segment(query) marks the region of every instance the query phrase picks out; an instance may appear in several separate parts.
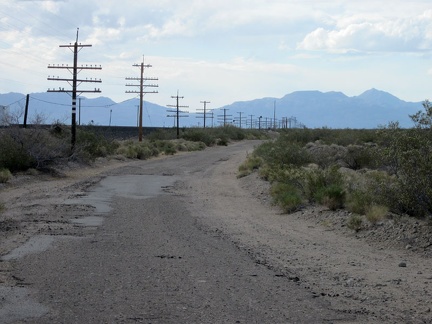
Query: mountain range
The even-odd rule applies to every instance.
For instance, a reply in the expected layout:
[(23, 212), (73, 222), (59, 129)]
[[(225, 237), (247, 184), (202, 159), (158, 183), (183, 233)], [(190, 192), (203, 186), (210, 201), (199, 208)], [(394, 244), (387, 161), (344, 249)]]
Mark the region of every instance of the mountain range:
[[(217, 126), (226, 123), (233, 123), (244, 128), (249, 127), (270, 127), (274, 125), (274, 115), (277, 127), (340, 128), (375, 128), (393, 121), (399, 122), (402, 127), (412, 127), (413, 124), (409, 116), (422, 109), (422, 102), (408, 102), (401, 100), (389, 93), (375, 89), (370, 89), (358, 96), (349, 97), (341, 92), (299, 91), (285, 95), (281, 98), (264, 98), (247, 101), (239, 101), (207, 112), (206, 127)], [(82, 97), (77, 103), (77, 123), (86, 124), (121, 126), (137, 126), (139, 99), (135, 98), (118, 103), (107, 97), (89, 98)], [(52, 123), (56, 121), (67, 124), (71, 123), (71, 97), (65, 93), (30, 93), (28, 124), (38, 115), (42, 116), (45, 123)], [(145, 101), (143, 113), (143, 125), (157, 127), (171, 127), (175, 125), (175, 118), (167, 116), (175, 115), (170, 108)], [(22, 123), (26, 96), (19, 93), (0, 94), (0, 106), (4, 106), (9, 112), (19, 116)], [(180, 117), (180, 127), (203, 126), (203, 112), (180, 114), (188, 117)]]

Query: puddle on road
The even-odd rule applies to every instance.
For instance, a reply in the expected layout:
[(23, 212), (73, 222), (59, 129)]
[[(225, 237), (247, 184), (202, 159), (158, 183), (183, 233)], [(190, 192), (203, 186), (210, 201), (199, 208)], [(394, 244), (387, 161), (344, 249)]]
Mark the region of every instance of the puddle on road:
[[(95, 207), (94, 215), (102, 215), (111, 211), (111, 202), (114, 197), (119, 197), (135, 199), (145, 199), (150, 198), (167, 193), (167, 189), (173, 185), (177, 178), (172, 176), (148, 175), (124, 175), (120, 176), (109, 176), (103, 179), (84, 196), (79, 197), (65, 201), (66, 205), (89, 205)], [(90, 216), (71, 220), (71, 222), (85, 226), (99, 226), (103, 223), (103, 218), (99, 216)]]
[(103, 221), (103, 217), (97, 216), (87, 216), (89, 217), (84, 217), (70, 220), (70, 222), (74, 223), (75, 224), (91, 227), (96, 227), (102, 225)]
[(48, 308), (40, 304), (33, 300), (29, 296), (29, 290), (25, 288), (15, 287), (0, 287), (0, 301), (1, 299), (0, 318), (3, 323), (15, 323), (23, 320), (27, 318), (38, 317), (42, 316), (48, 312)]
[(47, 250), (54, 241), (54, 236), (46, 235), (40, 235), (31, 237), (28, 241), (21, 246), (13, 250), (8, 254), (3, 256), (0, 258), (2, 261), (6, 261), (18, 259), (30, 254), (34, 253), (38, 253)]

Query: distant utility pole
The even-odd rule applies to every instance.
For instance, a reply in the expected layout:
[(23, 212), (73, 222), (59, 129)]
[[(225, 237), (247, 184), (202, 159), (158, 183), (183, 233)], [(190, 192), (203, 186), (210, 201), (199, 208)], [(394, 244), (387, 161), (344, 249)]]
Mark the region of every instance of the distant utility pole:
[(254, 115), (249, 115), (250, 117), (250, 127), (252, 130), (253, 126), (253, 119)]
[(179, 94), (178, 90), (176, 96), (171, 96), (171, 98), (176, 99), (176, 105), (167, 105), (167, 107), (172, 107), (177, 109), (175, 110), (170, 110), (167, 112), (174, 113), (174, 115), (167, 115), (167, 117), (175, 117), (177, 122), (176, 124), (177, 132), (177, 138), (178, 140), (180, 136), (179, 129), (179, 118), (182, 117), (188, 117), (188, 115), (179, 115), (182, 113), (188, 113), (184, 111), (180, 111), (180, 108), (187, 108), (190, 106), (180, 106), (179, 103), (179, 99), (183, 99), (185, 97), (180, 97)]
[(218, 115), (218, 117), (222, 117), (223, 119), (223, 124), (224, 128), (226, 126), (228, 117), (232, 120), (232, 115), (227, 115), (227, 113), (226, 112), (230, 109), (224, 108), (223, 111), (224, 114), (222, 115)]
[(63, 47), (71, 49), (73, 52), (73, 66), (63, 65), (48, 65), (48, 68), (57, 69), (67, 69), (72, 75), (72, 79), (68, 78), (48, 77), (48, 80), (57, 81), (66, 81), (72, 86), (72, 90), (65, 90), (64, 88), (54, 89), (48, 89), (48, 92), (64, 92), (72, 95), (72, 133), (71, 146), (72, 152), (75, 148), (76, 136), (76, 105), (77, 93), (81, 94), (84, 93), (101, 93), (100, 89), (88, 90), (78, 90), (78, 85), (85, 82), (94, 83), (102, 83), (101, 79), (78, 79), (78, 73), (84, 70), (102, 70), (101, 66), (91, 65), (82, 66), (78, 67), (78, 53), (82, 48), (86, 47), (90, 47), (93, 45), (86, 45), (78, 44), (78, 37), (79, 29), (77, 29), (76, 40), (74, 44), (66, 45), (61, 45), (58, 47)]
[(199, 113), (199, 114), (203, 114), (203, 116), (202, 117), (200, 116), (195, 117), (197, 118), (203, 118), (203, 128), (206, 128), (206, 123), (207, 115), (206, 104), (211, 102), (209, 101), (201, 101), (199, 102), (204, 104), (204, 108), (202, 109), (197, 109), (200, 110), (204, 111)]
[(126, 86), (139, 87), (139, 90), (126, 91), (126, 93), (140, 93), (139, 120), (139, 126), (138, 124), (139, 132), (139, 141), (142, 142), (143, 131), (142, 126), (143, 128), (143, 98), (144, 94), (149, 93), (158, 93), (158, 91), (145, 91), (145, 87), (158, 87), (158, 84), (151, 84), (145, 85), (143, 81), (150, 81), (148, 80), (157, 81), (159, 78), (144, 78), (144, 68), (149, 68), (153, 65), (144, 64), (144, 56), (143, 58), (143, 62), (139, 64), (135, 64), (132, 66), (140, 68), (140, 77), (127, 77), (126, 80), (131, 81), (139, 81), (139, 84), (126, 84)]
[(245, 117), (242, 117), (243, 112), (237, 112), (239, 115), (239, 127), (241, 130), (242, 126), (242, 122), (244, 118)]

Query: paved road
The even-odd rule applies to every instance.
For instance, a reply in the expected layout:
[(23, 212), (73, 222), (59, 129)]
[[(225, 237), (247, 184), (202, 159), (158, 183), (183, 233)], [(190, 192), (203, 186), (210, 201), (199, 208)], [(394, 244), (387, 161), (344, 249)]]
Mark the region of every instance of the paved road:
[[(347, 322), (354, 319), (331, 310), (329, 304), (298, 285), (292, 280), (253, 257), (253, 251), (240, 248), (217, 228), (217, 219), (211, 219), (212, 226), (207, 226), (202, 220), (208, 211), (199, 207), (194, 189), (187, 186), (201, 179), (210, 187), (217, 176), (212, 170), (217, 166), (233, 159), (243, 159), (253, 148), (253, 142), (243, 142), (228, 147), (214, 148), (205, 151), (174, 156), (165, 159), (144, 161), (113, 171), (85, 195), (63, 201), (65, 206), (93, 206), (90, 211), (73, 220), (79, 226), (86, 226), (82, 236), (57, 236), (46, 251), (20, 255), (16, 262), (16, 275), (22, 283), (21, 288), (25, 296), (21, 296), (19, 291), (15, 292), (19, 305), (9, 305), (0, 312), (4, 322), (29, 323), (318, 323)], [(221, 182), (217, 181), (213, 184), (223, 191)]]

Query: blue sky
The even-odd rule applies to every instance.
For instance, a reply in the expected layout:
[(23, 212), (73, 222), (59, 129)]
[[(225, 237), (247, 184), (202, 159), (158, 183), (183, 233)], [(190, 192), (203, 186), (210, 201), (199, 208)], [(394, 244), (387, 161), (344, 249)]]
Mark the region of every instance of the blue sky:
[[(353, 97), (371, 88), (387, 91), (406, 101), (422, 101), (432, 96), (432, 4), (430, 0), (417, 1), (395, 0), (369, 1), (339, 0), (329, 1), (201, 0), (160, 0), (156, 1), (140, 0), (60, 0), (56, 1), (2, 0), (0, 6), (0, 93), (15, 92), (27, 93), (42, 92), (54, 87), (69, 87), (64, 83), (47, 80), (48, 75), (68, 77), (65, 71), (48, 69), (48, 64), (72, 64), (72, 52), (58, 46), (74, 42), (79, 27), (79, 43), (93, 45), (79, 52), (79, 64), (102, 64), (102, 71), (83, 71), (79, 76), (101, 78), (102, 95), (119, 102), (134, 96), (126, 93), (126, 77), (139, 77), (139, 69), (132, 65), (143, 61), (154, 66), (144, 71), (148, 77), (159, 77), (159, 94), (147, 94), (144, 99), (161, 105), (174, 104), (172, 97), (178, 91), (184, 98), (180, 104), (189, 105), (191, 111), (201, 108), (201, 101), (211, 101), (207, 108), (216, 108), (238, 101), (267, 97), (281, 97), (290, 92), (304, 90), (339, 91)], [(81, 89), (95, 86), (82, 84)]]

